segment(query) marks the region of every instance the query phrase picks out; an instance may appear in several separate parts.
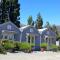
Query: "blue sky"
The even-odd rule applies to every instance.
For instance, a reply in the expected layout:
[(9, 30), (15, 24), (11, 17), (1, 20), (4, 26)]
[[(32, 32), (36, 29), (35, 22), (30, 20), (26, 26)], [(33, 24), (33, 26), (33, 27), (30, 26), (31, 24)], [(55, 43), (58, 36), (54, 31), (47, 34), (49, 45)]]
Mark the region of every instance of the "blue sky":
[(21, 23), (26, 24), (27, 24), (27, 22), (28, 16), (32, 15), (33, 17), (34, 22), (35, 21), (38, 13), (40, 12), (41, 15), (43, 19), (44, 24), (45, 26), (45, 24), (48, 20), (50, 24), (53, 24), (60, 25), (60, 0), (19, 0), (20, 5), (21, 4), (20, 8), (21, 8), (20, 12), (21, 16), (20, 15), (21, 20), (20, 18)]

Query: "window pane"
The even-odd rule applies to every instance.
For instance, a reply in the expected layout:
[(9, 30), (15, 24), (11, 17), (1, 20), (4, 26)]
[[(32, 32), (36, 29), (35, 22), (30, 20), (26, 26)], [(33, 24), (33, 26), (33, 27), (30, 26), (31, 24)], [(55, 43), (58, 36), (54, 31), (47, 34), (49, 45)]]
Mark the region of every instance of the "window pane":
[(28, 37), (28, 43), (30, 43), (30, 34)]
[(7, 36), (5, 36), (5, 39), (7, 39)]
[(31, 36), (32, 39), (31, 40), (32, 43), (34, 43), (34, 38), (35, 37)]
[(8, 24), (7, 29), (10, 29), (11, 31), (11, 25), (9, 25)]

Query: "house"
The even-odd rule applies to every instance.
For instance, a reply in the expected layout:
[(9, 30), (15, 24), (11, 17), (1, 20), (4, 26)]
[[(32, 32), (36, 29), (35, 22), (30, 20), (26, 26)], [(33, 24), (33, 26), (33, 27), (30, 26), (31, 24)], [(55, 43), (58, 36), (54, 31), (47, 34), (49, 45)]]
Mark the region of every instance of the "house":
[(21, 37), (20, 42), (27, 42), (31, 44), (34, 44), (35, 45), (34, 49), (37, 50), (35, 49), (40, 50), (40, 45), (39, 47), (40, 43), (40, 35), (37, 29), (32, 26), (28, 25), (20, 28), (21, 34), (20, 39)]
[(53, 30), (46, 28), (42, 28), (44, 29), (38, 29), (39, 32), (41, 36), (40, 37), (40, 41), (41, 43), (39, 44), (43, 43), (47, 43), (48, 44), (47, 49), (49, 49), (52, 44), (56, 44), (56, 33), (52, 31)]
[(39, 39), (40, 35), (38, 31), (36, 31), (38, 30), (33, 27), (29, 25), (19, 28), (10, 21), (8, 22), (1, 24), (0, 25), (0, 40), (5, 39), (17, 41), (23, 42), (27, 42), (31, 44), (32, 44), (36, 45), (34, 47), (34, 49), (39, 49), (41, 47), (37, 45), (40, 44), (40, 37)]
[(46, 42), (48, 45), (49, 46), (52, 44), (56, 44), (56, 35), (55, 37), (56, 34), (51, 30), (47, 28), (39, 29), (38, 30), (34, 27), (29, 25), (21, 27), (22, 28), (19, 28), (11, 22), (10, 21), (2, 24), (0, 24), (0, 38), (1, 40), (4, 39), (12, 40), (22, 42), (26, 42), (32, 44), (34, 44), (34, 50), (40, 50), (40, 44)]
[(5, 39), (18, 41), (20, 40), (20, 33), (21, 33), (19, 29), (11, 22), (10, 21), (2, 24), (0, 24), (0, 39)]

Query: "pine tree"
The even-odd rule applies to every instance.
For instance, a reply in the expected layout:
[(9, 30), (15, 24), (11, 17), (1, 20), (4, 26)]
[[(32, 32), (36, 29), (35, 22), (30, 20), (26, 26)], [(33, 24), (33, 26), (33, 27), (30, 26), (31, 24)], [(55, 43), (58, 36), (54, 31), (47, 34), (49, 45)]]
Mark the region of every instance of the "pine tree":
[(40, 13), (38, 13), (36, 21), (36, 25), (35, 25), (37, 29), (41, 29), (43, 24), (43, 21), (41, 16)]
[(0, 15), (1, 17), (0, 23), (5, 23), (3, 22), (9, 21), (13, 22), (17, 27), (20, 27), (20, 21), (18, 20), (20, 20), (19, 16), (20, 14), (19, 9), (20, 11), (20, 3), (19, 5), (18, 0), (1, 0), (0, 7), (0, 8), (2, 11), (2, 15)]
[(27, 22), (28, 20), (28, 25), (34, 26), (34, 22), (32, 16), (29, 16)]

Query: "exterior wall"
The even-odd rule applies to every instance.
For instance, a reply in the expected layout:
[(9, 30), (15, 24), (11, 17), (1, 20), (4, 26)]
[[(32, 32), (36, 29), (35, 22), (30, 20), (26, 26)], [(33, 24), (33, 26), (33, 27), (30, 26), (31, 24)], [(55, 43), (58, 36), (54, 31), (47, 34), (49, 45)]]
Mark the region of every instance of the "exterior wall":
[[(27, 33), (35, 35), (35, 34), (38, 35), (40, 34), (38, 32), (35, 28), (30, 27), (26, 28), (25, 30), (23, 30), (21, 39), (22, 41), (26, 41), (26, 35)], [(34, 32), (30, 32), (30, 29), (34, 30), (32, 31)], [(23, 37), (24, 37), (24, 38), (23, 39)]]
[[(0, 25), (0, 39), (2, 39), (2, 30), (10, 31), (14, 31), (15, 33), (14, 37), (15, 41), (27, 42), (27, 33), (28, 33), (35, 36), (35, 50), (40, 50), (40, 43), (46, 42), (45, 41), (44, 39), (46, 35), (49, 36), (53, 37), (54, 38), (49, 40), (51, 41), (48, 43), (52, 44), (56, 44), (56, 35), (53, 31), (49, 30), (43, 31), (41, 35), (39, 33), (37, 30), (38, 29), (34, 29), (36, 28), (30, 26), (24, 29), (23, 29), (22, 33), (19, 29), (19, 28), (16, 27), (13, 23), (9, 22), (5, 23)], [(9, 25), (11, 25), (11, 29), (7, 29), (8, 24)], [(29, 30), (32, 29), (32, 31)]]
[(35, 39), (35, 50), (40, 50), (40, 43), (41, 39), (40, 41), (40, 36), (36, 36)]
[[(29, 27), (25, 29), (24, 29), (22, 33), (20, 34), (22, 35), (21, 38), (21, 42), (27, 42), (27, 33), (31, 34), (35, 36), (35, 49), (39, 49), (40, 47), (36, 45), (39, 45), (40, 43), (40, 35), (37, 30), (33, 27)], [(34, 31), (30, 32), (30, 30), (31, 29)]]
[(60, 38), (59, 40), (59, 47), (60, 45)]
[[(0, 31), (2, 33), (2, 30), (6, 30), (6, 31), (14, 31), (16, 33), (14, 37), (16, 41), (20, 41), (20, 33), (21, 33), (19, 30), (12, 22), (8, 22), (0, 25)], [(7, 27), (8, 25), (11, 25), (11, 29), (9, 30), (9, 29), (7, 29)], [(1, 38), (1, 36), (0, 37)], [(1, 35), (1, 34), (0, 34)]]
[(41, 40), (40, 38), (41, 42), (42, 43), (46, 43), (45, 36), (47, 36), (51, 38), (47, 39), (47, 44), (48, 42), (49, 46), (53, 44), (56, 44), (56, 34), (51, 30), (45, 30), (47, 31), (43, 31), (41, 35)]

